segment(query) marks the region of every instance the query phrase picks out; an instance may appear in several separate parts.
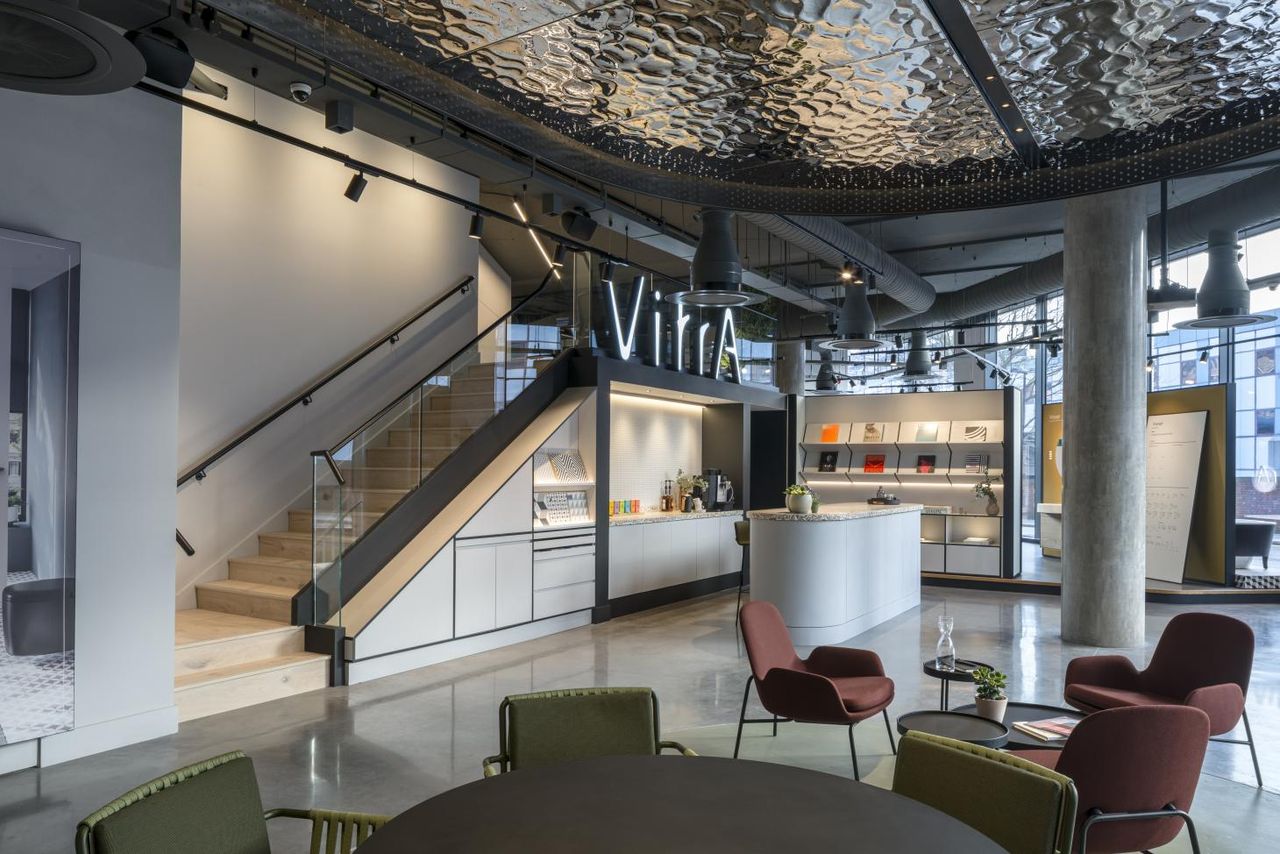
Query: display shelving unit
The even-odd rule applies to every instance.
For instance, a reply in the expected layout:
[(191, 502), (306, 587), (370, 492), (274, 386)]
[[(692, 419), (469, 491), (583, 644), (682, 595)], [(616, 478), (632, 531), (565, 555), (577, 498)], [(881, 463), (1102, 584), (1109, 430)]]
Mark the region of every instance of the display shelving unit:
[[(1020, 576), (1020, 490), (1007, 488), (1006, 483), (1017, 483), (1021, 441), (1017, 389), (996, 390), (900, 395), (827, 395), (807, 398), (801, 476), (826, 502), (859, 502), (870, 498), (880, 486), (907, 502), (925, 504), (921, 525), (921, 570), (926, 573), (1013, 578)], [(989, 477), (1000, 510), (997, 516), (986, 515), (986, 500), (975, 496), (972, 488)], [(863, 464), (867, 453), (885, 456), (884, 473), (866, 473)], [(835, 472), (818, 471), (821, 453), (838, 452)], [(920, 456), (934, 457), (933, 472), (918, 471)], [(967, 467), (971, 457), (975, 457), (973, 471)]]

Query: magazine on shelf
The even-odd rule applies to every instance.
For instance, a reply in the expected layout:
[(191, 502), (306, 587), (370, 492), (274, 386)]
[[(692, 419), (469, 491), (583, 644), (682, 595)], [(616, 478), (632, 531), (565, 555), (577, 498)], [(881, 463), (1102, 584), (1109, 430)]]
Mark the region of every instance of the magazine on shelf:
[(933, 443), (938, 441), (939, 431), (939, 424), (931, 422), (929, 423), (922, 423), (917, 426), (915, 441), (921, 443)]
[(885, 455), (881, 454), (867, 454), (864, 458), (864, 473), (883, 473), (885, 470)]
[(839, 424), (822, 424), (820, 428), (820, 443), (829, 444), (837, 443), (839, 440)]
[(1072, 716), (1061, 716), (1035, 721), (1015, 722), (1012, 728), (1045, 742), (1064, 740), (1070, 736), (1080, 719)]
[(863, 432), (863, 443), (878, 443), (883, 441), (883, 424), (874, 422), (865, 422)]
[(986, 474), (988, 471), (988, 465), (989, 455), (982, 453), (967, 454), (965, 460), (965, 472), (971, 474)]
[(927, 455), (923, 454), (917, 456), (916, 473), (934, 473), (936, 465), (936, 455)]
[(825, 451), (820, 453), (818, 471), (826, 473), (836, 471), (838, 456), (838, 451)]

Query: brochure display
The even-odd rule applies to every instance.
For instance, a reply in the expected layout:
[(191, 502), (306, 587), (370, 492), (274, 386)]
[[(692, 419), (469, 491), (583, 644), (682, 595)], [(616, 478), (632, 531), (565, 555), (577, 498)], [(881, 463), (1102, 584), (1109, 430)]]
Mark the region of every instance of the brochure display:
[(1183, 583), (1193, 510), (1197, 489), (1207, 413), (1200, 411), (1162, 415), (1149, 415), (1147, 420), (1146, 527), (1146, 562), (1148, 579)]

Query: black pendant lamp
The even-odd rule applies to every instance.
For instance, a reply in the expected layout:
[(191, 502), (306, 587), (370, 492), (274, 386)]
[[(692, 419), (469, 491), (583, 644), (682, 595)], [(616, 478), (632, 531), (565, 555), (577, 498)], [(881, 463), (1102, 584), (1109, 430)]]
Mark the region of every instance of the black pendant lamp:
[(1191, 329), (1235, 327), (1269, 322), (1275, 320), (1275, 316), (1250, 314), (1250, 292), (1239, 266), (1241, 256), (1236, 231), (1214, 228), (1208, 235), (1208, 264), (1203, 282), (1196, 295), (1197, 318), (1173, 324), (1178, 328)]
[(845, 289), (845, 297), (840, 309), (834, 340), (821, 342), (818, 346), (828, 350), (866, 350), (883, 346), (884, 342), (875, 337), (876, 328), (875, 319), (868, 302), (868, 284), (846, 284)]
[(904, 378), (924, 378), (930, 376), (932, 365), (929, 354), (926, 348), (927, 343), (925, 332), (921, 330), (911, 331), (911, 338), (910, 349), (906, 361), (904, 372)]
[(667, 301), (688, 306), (711, 308), (729, 308), (764, 302), (764, 296), (747, 292), (742, 289), (742, 270), (732, 230), (733, 216), (731, 211), (720, 209), (704, 209), (701, 213), (702, 233), (691, 264), (691, 290), (674, 292), (666, 297)]

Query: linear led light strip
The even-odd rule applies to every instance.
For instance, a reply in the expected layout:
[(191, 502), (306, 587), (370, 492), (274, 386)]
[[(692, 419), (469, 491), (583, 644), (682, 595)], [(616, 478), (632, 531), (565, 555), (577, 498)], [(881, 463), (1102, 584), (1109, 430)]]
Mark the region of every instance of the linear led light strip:
[(525, 226), (535, 246), (557, 280), (562, 278), (560, 273), (535, 231), (530, 226), (530, 221), (524, 210), (519, 197), (513, 196), (512, 203), (518, 217)]

